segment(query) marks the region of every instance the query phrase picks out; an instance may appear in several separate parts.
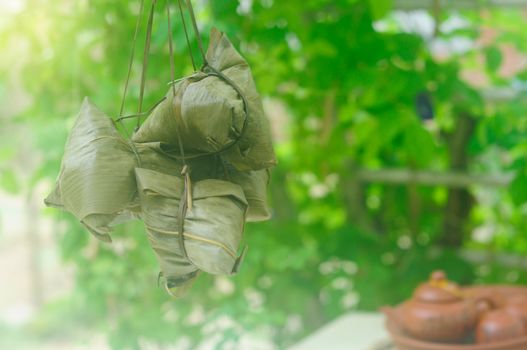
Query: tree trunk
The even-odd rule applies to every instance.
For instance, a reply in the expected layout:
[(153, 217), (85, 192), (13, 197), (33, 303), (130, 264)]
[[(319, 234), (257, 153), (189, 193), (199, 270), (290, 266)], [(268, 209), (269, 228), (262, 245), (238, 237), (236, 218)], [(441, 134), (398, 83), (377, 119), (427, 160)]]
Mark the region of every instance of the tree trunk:
[[(439, 241), (442, 246), (453, 248), (461, 247), (466, 236), (466, 224), (474, 203), (472, 196), (467, 188), (450, 188), (448, 192), (448, 198), (444, 214), (443, 229), (443, 233)], [(448, 136), (450, 163), (450, 169), (457, 171), (465, 171), (468, 169), (469, 159), (467, 147), (472, 136), (476, 125), (476, 120), (467, 113), (460, 113), (456, 129), (452, 134)]]

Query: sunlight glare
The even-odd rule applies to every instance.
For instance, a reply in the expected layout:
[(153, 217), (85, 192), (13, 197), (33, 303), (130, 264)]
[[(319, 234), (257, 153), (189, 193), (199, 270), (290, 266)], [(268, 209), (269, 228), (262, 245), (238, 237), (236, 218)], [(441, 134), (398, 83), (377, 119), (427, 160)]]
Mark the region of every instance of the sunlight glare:
[(19, 13), (23, 11), (25, 9), (26, 5), (26, 0), (0, 0), (0, 16), (3, 15), (7, 15)]

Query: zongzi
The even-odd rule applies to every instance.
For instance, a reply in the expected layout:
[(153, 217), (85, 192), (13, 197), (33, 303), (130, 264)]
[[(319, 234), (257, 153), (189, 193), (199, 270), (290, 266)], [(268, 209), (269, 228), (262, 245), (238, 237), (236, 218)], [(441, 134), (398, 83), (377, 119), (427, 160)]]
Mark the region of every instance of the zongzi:
[(257, 170), (271, 167), (276, 163), (271, 138), (269, 122), (264, 114), (261, 99), (257, 92), (248, 64), (234, 48), (226, 36), (213, 28), (207, 55), (207, 64), (203, 70), (176, 82), (175, 93), (172, 87), (162, 102), (158, 105), (133, 137), (134, 142), (160, 142), (177, 146), (177, 135), (180, 135), (185, 152), (191, 157), (218, 152), (239, 171)]
[[(236, 272), (237, 254), (243, 234), (247, 204), (241, 187), (231, 182), (212, 179), (194, 182), (192, 186), (193, 205), (184, 218), (184, 229), (183, 238), (178, 230), (178, 209), (183, 192), (184, 182), (180, 177), (168, 175), (146, 169), (137, 168), (136, 173), (142, 209), (142, 218), (145, 224), (151, 244), (158, 257), (163, 275), (169, 277), (187, 274), (197, 269), (213, 274), (221, 274), (228, 275)], [(180, 239), (184, 242), (184, 251), (181, 250)]]
[(48, 205), (64, 209), (72, 213), (76, 217), (95, 235), (103, 241), (111, 241), (109, 234), (111, 226), (126, 219), (130, 219), (135, 216), (130, 213), (137, 207), (134, 198), (137, 191), (133, 169), (136, 165), (137, 160), (130, 143), (121, 136), (116, 129), (111, 119), (102, 112), (86, 98), (83, 103), (79, 114), (67, 141), (56, 188), (45, 201)]

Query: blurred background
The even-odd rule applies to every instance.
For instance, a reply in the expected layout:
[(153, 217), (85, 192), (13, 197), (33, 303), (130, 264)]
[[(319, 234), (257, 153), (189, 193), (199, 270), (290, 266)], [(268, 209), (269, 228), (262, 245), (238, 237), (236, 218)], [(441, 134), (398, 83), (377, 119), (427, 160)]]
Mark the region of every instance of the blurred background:
[[(246, 239), (250, 249), (240, 274), (232, 278), (201, 276), (187, 299), (171, 300), (157, 284), (158, 266), (139, 223), (118, 228), (112, 245), (98, 243), (70, 214), (44, 208), (43, 202), (58, 174), (64, 143), (85, 95), (113, 118), (118, 115), (140, 0), (0, 0), (0, 349), (283, 349), (338, 317), (355, 310), (375, 311), (382, 305), (401, 302), (433, 269), (442, 268), (458, 283), (527, 283), (527, 117), (527, 1), (351, 0), (197, 0), (193, 1), (205, 43), (213, 25), (226, 33), (250, 63), (272, 127), (279, 164), (274, 170), (270, 191), (274, 218), (269, 222), (246, 225)], [(170, 71), (163, 0), (159, 2), (154, 28), (145, 105), (151, 105), (166, 92)], [(173, 27), (177, 77), (193, 73), (181, 24), (173, 3)], [(136, 110), (145, 26), (143, 22), (126, 110)], [(194, 40), (194, 57), (200, 57)]]

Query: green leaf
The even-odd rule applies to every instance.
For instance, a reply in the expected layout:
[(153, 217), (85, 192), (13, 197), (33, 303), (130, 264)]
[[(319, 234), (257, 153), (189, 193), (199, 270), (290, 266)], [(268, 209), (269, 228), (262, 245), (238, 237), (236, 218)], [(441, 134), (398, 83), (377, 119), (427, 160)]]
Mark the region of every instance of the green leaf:
[(432, 135), (420, 125), (416, 123), (409, 125), (405, 132), (405, 147), (409, 161), (417, 163), (419, 165), (427, 165), (433, 157), (435, 149), (435, 144)]
[(392, 6), (392, 0), (368, 0), (368, 1), (372, 15), (375, 20), (379, 19), (383, 17), (391, 10)]
[(517, 205), (521, 205), (527, 202), (527, 174), (524, 172), (520, 172), (513, 181), (510, 186), (509, 192), (513, 201)]
[(500, 67), (502, 63), (502, 54), (500, 50), (496, 47), (490, 47), (485, 50), (486, 65), (488, 70), (493, 72), (497, 71)]

